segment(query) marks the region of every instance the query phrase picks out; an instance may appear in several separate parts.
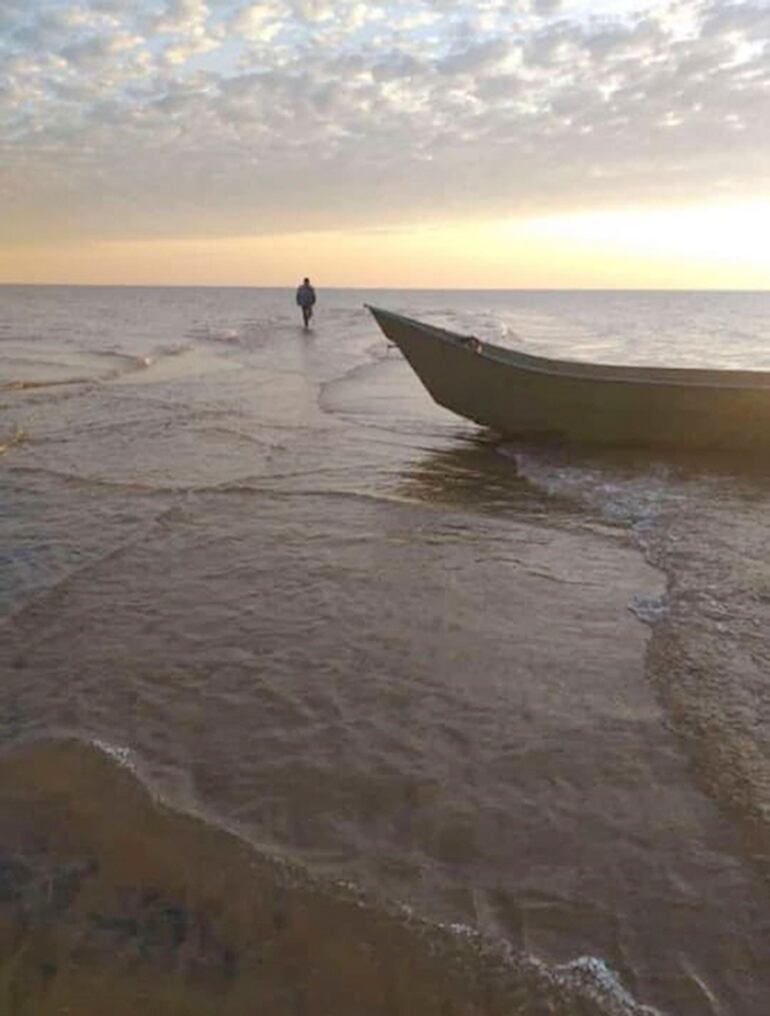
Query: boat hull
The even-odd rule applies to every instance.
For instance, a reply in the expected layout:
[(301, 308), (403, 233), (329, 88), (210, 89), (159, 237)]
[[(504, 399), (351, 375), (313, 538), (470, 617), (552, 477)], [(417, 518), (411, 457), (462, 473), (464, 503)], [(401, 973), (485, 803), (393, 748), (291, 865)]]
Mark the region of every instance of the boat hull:
[(532, 357), (440, 329), (376, 308), (369, 308), (386, 336), (397, 345), (436, 402), (455, 413), (506, 436), (554, 436), (578, 442), (631, 446), (749, 450), (770, 448), (770, 376), (762, 372), (689, 370), (598, 366)]

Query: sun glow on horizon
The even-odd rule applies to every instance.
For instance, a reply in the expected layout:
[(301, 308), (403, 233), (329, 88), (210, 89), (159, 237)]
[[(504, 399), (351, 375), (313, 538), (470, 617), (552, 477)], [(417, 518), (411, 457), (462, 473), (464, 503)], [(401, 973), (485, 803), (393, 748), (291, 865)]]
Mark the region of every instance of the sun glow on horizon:
[(770, 289), (770, 200), (696, 207), (586, 211), (537, 218), (438, 223), (354, 230), (287, 232), (272, 235), (224, 237), (208, 239), (182, 238), (22, 245), (0, 250), (0, 281), (25, 283), (292, 286), (298, 277), (310, 273), (323, 286), (387, 288), (607, 288)]
[(532, 223), (539, 233), (570, 243), (592, 244), (601, 249), (666, 259), (673, 257), (689, 259), (699, 263), (706, 261), (731, 263), (740, 262), (770, 271), (770, 247), (766, 239), (770, 231), (770, 200), (762, 201), (660, 209), (631, 209), (604, 211), (590, 211), (540, 219)]

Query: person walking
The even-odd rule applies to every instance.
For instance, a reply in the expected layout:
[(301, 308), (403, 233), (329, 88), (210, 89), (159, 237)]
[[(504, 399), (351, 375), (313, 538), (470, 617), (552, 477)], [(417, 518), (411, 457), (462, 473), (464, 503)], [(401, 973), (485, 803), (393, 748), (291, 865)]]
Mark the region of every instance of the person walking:
[(304, 327), (306, 330), (313, 315), (313, 307), (316, 301), (316, 293), (307, 276), (298, 288), (296, 294), (296, 303), (301, 308), (303, 319)]

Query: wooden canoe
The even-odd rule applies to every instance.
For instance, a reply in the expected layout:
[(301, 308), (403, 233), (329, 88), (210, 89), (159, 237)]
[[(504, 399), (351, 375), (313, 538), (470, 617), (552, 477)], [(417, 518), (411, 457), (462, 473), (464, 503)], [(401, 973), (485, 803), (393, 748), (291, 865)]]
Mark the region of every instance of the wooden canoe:
[(752, 450), (770, 447), (770, 372), (742, 370), (723, 370), (601, 365), (534, 356), (462, 335), (375, 307), (368, 307), (387, 338), (397, 345), (436, 402), (461, 416), (506, 436), (556, 436), (578, 442), (634, 446)]

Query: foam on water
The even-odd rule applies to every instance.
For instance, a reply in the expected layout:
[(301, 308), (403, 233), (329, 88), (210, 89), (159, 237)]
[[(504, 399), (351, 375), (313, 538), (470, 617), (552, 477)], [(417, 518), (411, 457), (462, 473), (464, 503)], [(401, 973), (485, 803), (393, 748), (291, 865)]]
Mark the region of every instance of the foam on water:
[(631, 610), (637, 618), (647, 624), (651, 625), (659, 622), (665, 618), (669, 609), (668, 601), (666, 596), (648, 598), (650, 597), (635, 596), (630, 605)]
[(124, 746), (114, 745), (97, 738), (90, 742), (94, 747), (116, 762), (120, 766), (128, 769), (133, 772), (136, 772), (136, 767), (132, 752), (130, 748)]

